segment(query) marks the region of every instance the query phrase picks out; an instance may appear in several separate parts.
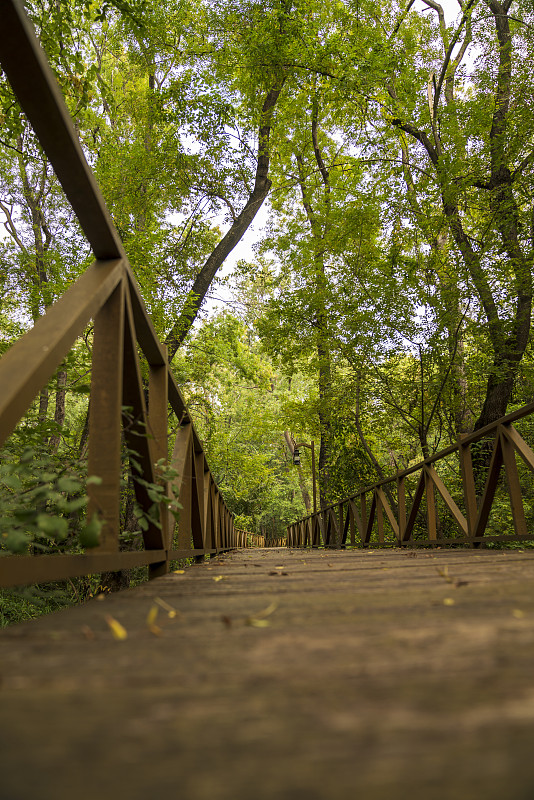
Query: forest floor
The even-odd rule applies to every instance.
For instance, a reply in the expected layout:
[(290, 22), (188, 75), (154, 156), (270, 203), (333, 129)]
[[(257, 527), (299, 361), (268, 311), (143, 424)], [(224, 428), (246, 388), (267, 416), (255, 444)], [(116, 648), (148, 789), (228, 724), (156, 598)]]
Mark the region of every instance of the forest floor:
[[(483, 550), (383, 551), (319, 551), (269, 549), (236, 551), (128, 590), (0, 631), (0, 800), (24, 800), (180, 798), (187, 800), (363, 800), (446, 799), (532, 800), (534, 793), (534, 552)], [(121, 633), (117, 621), (128, 634), (124, 641), (113, 637)]]

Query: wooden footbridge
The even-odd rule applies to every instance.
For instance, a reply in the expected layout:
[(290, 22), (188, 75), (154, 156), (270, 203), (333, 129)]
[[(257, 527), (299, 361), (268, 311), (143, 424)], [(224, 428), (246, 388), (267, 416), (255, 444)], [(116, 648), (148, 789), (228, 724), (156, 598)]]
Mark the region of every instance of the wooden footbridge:
[[(374, 800), (434, 799), (529, 800), (534, 794), (534, 763), (531, 752), (534, 735), (534, 553), (478, 551), (305, 550), (272, 548), (235, 551), (147, 583), (0, 633), (0, 797), (4, 800), (78, 800), (175, 797), (190, 800), (339, 800), (356, 797)], [(113, 635), (110, 619), (121, 625)]]
[[(100, 595), (81, 606), (0, 632), (0, 800), (177, 797), (192, 800), (315, 800), (329, 799), (528, 800), (534, 796), (534, 762), (531, 756), (534, 727), (534, 551), (518, 548), (533, 536), (531, 503), (524, 503), (525, 474), (534, 471), (534, 453), (513, 424), (533, 414), (533, 403), (420, 463), (290, 526), (285, 547), (265, 547), (263, 539), (238, 531), (210, 472), (200, 441), (146, 310), (122, 245), (87, 164), (57, 86), (20, 4), (14, 0), (0, 0), (0, 62), (60, 181), (94, 253), (96, 262), (0, 361), (0, 442), (4, 442), (92, 318), (94, 329), (89, 435), (89, 474), (103, 479), (92, 485), (89, 512), (102, 526), (99, 546), (80, 554), (0, 556), (0, 586), (14, 586), (145, 566), (151, 580), (129, 591)], [(150, 521), (140, 551), (124, 551), (118, 535), (122, 435), (135, 451), (136, 499)], [(154, 466), (169, 461), (178, 475), (172, 495), (182, 505), (177, 526), (164, 501), (155, 514), (154, 489), (162, 480)], [(488, 535), (487, 527), (502, 472), (510, 499), (510, 526)], [(470, 446), (489, 441), (492, 453), (483, 494), (476, 497)], [(462, 498), (446, 487), (440, 465), (454, 463), (461, 468)], [(516, 541), (516, 550), (488, 550), (480, 545), (504, 539)], [(177, 431), (169, 460), (169, 427)], [(149, 375), (148, 410), (142, 374)], [(188, 559), (189, 566), (175, 570), (175, 559)], [(127, 424), (120, 420), (124, 406), (131, 409)]]

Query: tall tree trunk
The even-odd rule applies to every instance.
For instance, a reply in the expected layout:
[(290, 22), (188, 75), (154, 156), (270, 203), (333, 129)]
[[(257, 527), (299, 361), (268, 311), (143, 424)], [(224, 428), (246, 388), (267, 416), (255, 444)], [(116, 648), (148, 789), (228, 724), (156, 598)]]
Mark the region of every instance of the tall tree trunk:
[(171, 361), (193, 324), (200, 308), (217, 272), (227, 257), (239, 242), (250, 225), (271, 189), (271, 182), (268, 177), (270, 158), (270, 135), (274, 110), (283, 87), (284, 79), (282, 79), (279, 86), (271, 88), (265, 98), (262, 109), (258, 140), (258, 152), (254, 187), (243, 209), (233, 222), (230, 228), (208, 258), (195, 279), (184, 304), (183, 310), (167, 336), (165, 343), (168, 347), (169, 361)]
[[(380, 480), (386, 477), (385, 472), (374, 454), (365, 436), (360, 419), (360, 376), (358, 376), (358, 386), (356, 394), (356, 398), (354, 419), (359, 438), (364, 449), (368, 457), (376, 472), (378, 479)], [(388, 483), (383, 486), (384, 491), (391, 506), (395, 507), (396, 503)]]
[[(299, 463), (297, 469), (300, 490), (307, 512), (311, 512), (311, 505), (310, 498), (303, 472), (302, 467)], [(294, 450), (294, 444), (291, 438), (289, 431), (285, 430), (284, 433), (285, 442), (292, 457), (293, 456)]]
[(54, 455), (57, 452), (61, 438), (60, 430), (64, 425), (66, 409), (65, 405), (66, 395), (66, 387), (67, 373), (65, 369), (59, 369), (57, 376), (57, 385), (55, 399), (55, 406), (54, 421), (57, 427), (56, 432), (50, 437), (49, 444), (49, 452)]
[(322, 509), (332, 502), (333, 488), (331, 484), (331, 465), (333, 457), (332, 426), (332, 376), (326, 314), (323, 302), (319, 301), (321, 308), (316, 311), (315, 320), (318, 362), (318, 385), (319, 403), (318, 412), (320, 432), (320, 443), (318, 464), (320, 504)]
[(48, 409), (49, 397), (48, 387), (44, 387), (41, 391), (39, 395), (39, 402), (38, 421), (43, 424), (47, 418)]
[[(512, 88), (512, 38), (509, 15), (511, 3), (498, 0), (484, 0), (492, 16), (498, 45), (491, 126), (487, 134), (490, 158), (489, 176), (485, 179), (474, 179), (471, 186), (481, 191), (477, 202), (487, 210), (491, 224), (478, 240), (464, 226), (461, 214), (463, 199), (458, 182), (451, 175), (448, 159), (454, 158), (454, 153), (445, 153), (439, 133), (439, 104), (442, 79), (447, 75), (445, 96), (449, 112), (454, 119), (454, 82), (456, 72), (470, 37), (470, 24), (466, 22), (466, 38), (456, 56), (444, 65), (431, 108), (432, 136), (409, 121), (392, 116), (391, 122), (423, 146), (434, 169), (440, 191), (443, 210), (450, 232), (461, 255), (486, 317), (488, 336), (493, 353), (493, 362), (488, 378), (484, 403), (474, 427), (477, 431), (506, 414), (516, 376), (529, 339), (532, 307), (532, 276), (533, 256), (531, 246), (525, 247), (520, 235), (521, 224), (518, 205), (514, 192), (514, 186), (524, 167), (528, 165), (530, 157), (518, 168), (510, 165), (510, 134), (509, 117)], [(510, 274), (510, 284), (515, 290), (515, 310), (509, 324), (502, 318), (489, 276), (485, 271), (484, 259), (488, 236), (494, 232), (499, 236), (502, 254), (507, 258)], [(491, 453), (491, 443), (482, 441), (474, 450), (473, 455), (477, 493), (482, 491)], [(401, 117), (404, 112), (398, 103), (394, 85), (389, 85), (388, 90)]]
[[(312, 99), (311, 120), (311, 138), (315, 160), (322, 182), (322, 214), (318, 214), (312, 205), (312, 199), (306, 183), (306, 173), (303, 156), (299, 153), (295, 154), (297, 165), (303, 206), (305, 210), (313, 243), (313, 285), (311, 295), (311, 306), (312, 324), (315, 330), (315, 343), (318, 360), (318, 379), (320, 444), (318, 464), (320, 505), (322, 509), (331, 504), (333, 493), (331, 483), (331, 466), (333, 455), (332, 410), (332, 376), (327, 304), (328, 280), (325, 269), (326, 238), (330, 230), (331, 192), (329, 171), (323, 159), (319, 141), (319, 96), (317, 92)], [(333, 544), (340, 545), (341, 541)]]
[(85, 459), (87, 455), (88, 444), (89, 436), (89, 427), (90, 405), (90, 400), (89, 400), (85, 416), (84, 423), (78, 447), (78, 459)]

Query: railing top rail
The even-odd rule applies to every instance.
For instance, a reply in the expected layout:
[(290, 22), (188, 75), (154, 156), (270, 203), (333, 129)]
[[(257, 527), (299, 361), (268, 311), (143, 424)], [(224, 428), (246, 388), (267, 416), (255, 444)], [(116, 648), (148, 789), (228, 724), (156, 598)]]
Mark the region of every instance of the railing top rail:
[(460, 445), (464, 447), (487, 437), (498, 429), (501, 424), (505, 426), (534, 413), (534, 401), (485, 426), (469, 434), (462, 435), (461, 441), (450, 445), (446, 448), (411, 466), (361, 488), (356, 492), (321, 509), (315, 513), (311, 513), (299, 518), (299, 521), (308, 519), (322, 512), (337, 508), (341, 503), (345, 503), (384, 485), (405, 477), (450, 455), (458, 451)]

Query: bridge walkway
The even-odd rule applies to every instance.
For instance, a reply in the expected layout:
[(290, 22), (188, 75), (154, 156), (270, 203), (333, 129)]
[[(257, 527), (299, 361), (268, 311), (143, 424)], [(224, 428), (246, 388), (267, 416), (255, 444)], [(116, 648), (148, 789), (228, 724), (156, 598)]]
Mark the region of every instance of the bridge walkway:
[(87, 604), (0, 632), (0, 730), (0, 795), (3, 800), (176, 797), (191, 800), (315, 800), (359, 797), (365, 800), (472, 798), (522, 800), (534, 797), (534, 552), (477, 550), (349, 551), (261, 549), (236, 551)]

